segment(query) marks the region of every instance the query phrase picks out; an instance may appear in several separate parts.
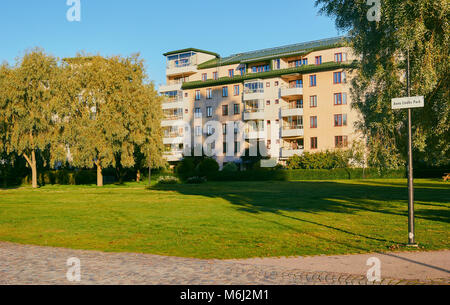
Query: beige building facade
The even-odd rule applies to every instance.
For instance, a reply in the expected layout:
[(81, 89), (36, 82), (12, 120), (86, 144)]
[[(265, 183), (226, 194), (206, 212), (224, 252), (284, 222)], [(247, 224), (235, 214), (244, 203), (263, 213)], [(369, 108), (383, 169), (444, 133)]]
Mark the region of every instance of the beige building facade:
[(167, 67), (166, 73), (167, 83), (159, 88), (160, 93), (166, 97), (163, 106), (165, 117), (162, 122), (167, 161), (174, 162), (181, 160), (184, 154), (191, 152), (213, 154), (221, 166), (228, 162), (241, 163), (243, 155), (250, 153), (245, 150), (258, 144), (267, 149), (266, 153), (275, 161), (282, 163), (290, 157), (308, 152), (338, 149), (349, 147), (354, 140), (360, 137), (353, 124), (360, 118), (357, 111), (351, 108), (350, 88), (351, 72), (347, 69), (355, 59), (350, 48), (344, 46), (344, 37), (334, 38), (232, 55), (224, 58), (215, 53), (191, 48), (166, 53)]

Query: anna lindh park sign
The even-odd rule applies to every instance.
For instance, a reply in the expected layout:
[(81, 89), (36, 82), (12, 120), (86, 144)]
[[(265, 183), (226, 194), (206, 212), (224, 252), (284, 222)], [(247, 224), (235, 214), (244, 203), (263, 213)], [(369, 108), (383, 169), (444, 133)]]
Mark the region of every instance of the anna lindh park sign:
[(424, 97), (422, 96), (417, 96), (415, 97), (410, 97), (396, 98), (392, 99), (392, 109), (400, 109), (419, 108), (423, 108), (424, 106)]

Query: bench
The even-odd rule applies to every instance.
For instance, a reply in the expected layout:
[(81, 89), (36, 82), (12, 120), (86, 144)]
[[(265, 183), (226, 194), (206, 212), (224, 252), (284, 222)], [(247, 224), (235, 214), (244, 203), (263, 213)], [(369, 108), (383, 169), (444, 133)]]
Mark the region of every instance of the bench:
[(443, 177), (444, 182), (446, 182), (450, 180), (450, 173), (445, 173)]

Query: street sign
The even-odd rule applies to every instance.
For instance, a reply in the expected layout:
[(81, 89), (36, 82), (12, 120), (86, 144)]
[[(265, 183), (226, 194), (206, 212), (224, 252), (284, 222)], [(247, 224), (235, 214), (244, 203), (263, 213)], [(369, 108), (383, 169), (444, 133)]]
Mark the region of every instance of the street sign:
[(419, 108), (423, 108), (424, 106), (424, 97), (422, 96), (415, 96), (417, 97), (412, 97), (396, 98), (392, 99), (392, 109), (402, 109)]

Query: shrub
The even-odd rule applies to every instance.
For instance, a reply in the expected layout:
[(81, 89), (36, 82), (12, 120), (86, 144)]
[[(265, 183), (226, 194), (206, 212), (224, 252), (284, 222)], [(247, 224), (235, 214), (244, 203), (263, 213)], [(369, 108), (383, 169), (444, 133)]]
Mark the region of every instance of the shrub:
[(178, 184), (179, 182), (178, 178), (171, 176), (162, 176), (157, 180), (157, 184), (166, 184), (164, 185), (173, 184)]
[(206, 177), (208, 177), (219, 171), (219, 165), (216, 160), (215, 160), (211, 158), (205, 158), (204, 160), (200, 162), (197, 168), (197, 173), (198, 171), (199, 176)]
[(239, 169), (237, 165), (235, 163), (231, 162), (232, 163), (228, 163), (223, 167), (222, 171), (225, 172), (235, 172), (239, 171)]
[(313, 153), (306, 152), (300, 156), (296, 155), (288, 159), (287, 164), (287, 169), (325, 169), (344, 168), (349, 167), (350, 157), (351, 153), (348, 149), (348, 151), (335, 150), (337, 151), (328, 151)]
[(208, 182), (206, 181), (208, 180), (204, 177), (195, 176), (193, 177), (188, 178), (186, 182), (189, 184), (200, 184)]
[(195, 174), (195, 164), (192, 158), (185, 158), (181, 161), (180, 161), (175, 170), (176, 173), (180, 179), (185, 180), (189, 177), (194, 176)]

